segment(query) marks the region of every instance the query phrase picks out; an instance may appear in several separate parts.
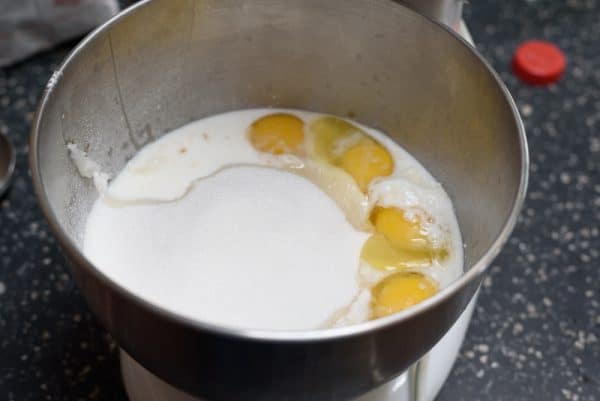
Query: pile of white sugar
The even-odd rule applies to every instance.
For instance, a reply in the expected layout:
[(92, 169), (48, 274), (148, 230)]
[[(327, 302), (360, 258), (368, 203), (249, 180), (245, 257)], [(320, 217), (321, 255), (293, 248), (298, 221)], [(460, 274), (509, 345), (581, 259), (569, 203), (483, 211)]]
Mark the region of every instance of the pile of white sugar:
[(368, 234), (355, 230), (332, 199), (306, 179), (271, 167), (230, 167), (198, 182), (185, 197), (175, 202), (116, 207), (99, 200), (88, 219), (85, 237), (85, 254), (110, 277), (136, 294), (184, 316), (223, 325), (247, 328), (298, 330), (319, 327), (340, 308), (348, 304), (357, 291), (356, 271), (361, 247)]

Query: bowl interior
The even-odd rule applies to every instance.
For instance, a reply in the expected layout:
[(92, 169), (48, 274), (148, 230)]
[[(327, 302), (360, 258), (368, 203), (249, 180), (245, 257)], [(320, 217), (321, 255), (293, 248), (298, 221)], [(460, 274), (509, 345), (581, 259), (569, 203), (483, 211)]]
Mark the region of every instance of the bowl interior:
[(302, 109), (353, 117), (360, 122), (380, 129), (413, 154), (442, 183), (454, 202), (465, 245), (465, 271), (472, 267), (493, 244), (512, 212), (522, 183), (523, 147), (519, 122), (506, 92), (483, 62), (466, 45), (438, 26), (386, 0), (302, 1), (281, 2), (274, 0), (243, 2), (227, 0), (148, 2), (102, 29), (100, 33), (82, 43), (64, 64), (41, 109), (37, 141), (40, 178), (50, 208), (62, 229), (80, 247), (85, 221), (97, 194), (90, 180), (82, 178), (69, 158), (65, 143), (75, 142), (114, 176), (141, 146), (190, 121), (223, 111), (268, 106)]

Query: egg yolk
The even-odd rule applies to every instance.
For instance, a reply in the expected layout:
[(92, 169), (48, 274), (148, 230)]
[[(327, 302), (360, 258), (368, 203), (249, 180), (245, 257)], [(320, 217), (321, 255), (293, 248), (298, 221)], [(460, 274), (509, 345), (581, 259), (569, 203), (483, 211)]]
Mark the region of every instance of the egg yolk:
[(366, 192), (371, 181), (376, 177), (387, 176), (393, 172), (393, 161), (388, 151), (380, 145), (373, 142), (365, 142), (356, 145), (348, 149), (342, 156), (339, 165), (343, 169), (354, 178), (356, 182), (362, 191)]
[(299, 118), (293, 115), (284, 113), (278, 113), (265, 116), (255, 121), (249, 128), (249, 139), (254, 148), (262, 152), (271, 153), (277, 155), (296, 152), (304, 140), (304, 122)]
[(344, 120), (331, 116), (323, 116), (313, 121), (309, 127), (312, 133), (314, 134), (312, 144), (312, 151), (316, 157), (325, 161), (331, 164), (337, 164), (340, 157), (347, 148), (356, 144), (368, 136), (363, 130)]
[(375, 234), (368, 238), (361, 250), (361, 259), (374, 268), (386, 271), (396, 271), (431, 266), (435, 260), (441, 260), (448, 256), (447, 249), (434, 247), (431, 243), (418, 220), (412, 221), (406, 218), (402, 210), (394, 208), (386, 208), (376, 207), (371, 214), (371, 220), (375, 229)]
[(435, 294), (438, 290), (437, 286), (433, 281), (422, 274), (418, 273), (412, 273), (402, 272), (388, 276), (372, 288), (372, 295), (370, 307), (372, 319), (383, 317), (403, 310), (419, 303)]
[(429, 241), (418, 219), (411, 220), (407, 219), (403, 210), (396, 208), (389, 208), (375, 207), (371, 214), (371, 220), (375, 228), (376, 232), (383, 234), (395, 246), (403, 249), (424, 250), (430, 248)]
[(313, 134), (312, 151), (316, 157), (342, 169), (353, 178), (363, 193), (367, 192), (368, 186), (374, 178), (392, 174), (394, 165), (392, 157), (387, 149), (368, 136), (363, 130), (344, 120), (329, 115), (315, 120), (311, 123), (310, 128)]

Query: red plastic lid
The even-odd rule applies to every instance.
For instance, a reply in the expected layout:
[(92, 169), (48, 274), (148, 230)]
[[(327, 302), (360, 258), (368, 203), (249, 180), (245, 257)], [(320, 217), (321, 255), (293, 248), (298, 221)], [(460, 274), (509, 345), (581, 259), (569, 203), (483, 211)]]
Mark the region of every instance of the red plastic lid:
[(538, 85), (546, 85), (557, 81), (563, 73), (566, 67), (566, 58), (563, 52), (556, 46), (550, 42), (539, 40), (531, 40), (525, 42), (518, 47), (514, 55), (513, 62), (513, 69), (516, 75), (526, 83)]

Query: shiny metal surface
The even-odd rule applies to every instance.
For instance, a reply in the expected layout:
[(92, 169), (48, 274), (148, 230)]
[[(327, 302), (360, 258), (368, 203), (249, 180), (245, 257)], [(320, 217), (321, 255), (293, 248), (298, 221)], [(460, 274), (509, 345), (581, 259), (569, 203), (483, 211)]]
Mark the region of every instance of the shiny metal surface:
[(14, 171), (16, 160), (16, 156), (14, 148), (12, 144), (6, 135), (0, 132), (0, 197), (2, 197), (9, 187)]
[[(214, 401), (342, 400), (363, 393), (402, 372), (432, 347), (451, 325), (474, 294), (484, 272), (507, 239), (522, 204), (526, 188), (528, 159), (525, 133), (514, 104), (504, 86), (471, 47), (448, 30), (389, 0), (254, 0), (156, 0), (139, 3), (95, 31), (78, 45), (63, 63), (42, 98), (32, 129), (30, 152), (32, 175), (41, 207), (72, 264), (73, 273), (94, 312), (127, 353), (152, 372), (177, 387)], [(85, 219), (97, 195), (90, 181), (81, 178), (69, 158), (65, 144), (70, 140), (80, 145), (111, 174), (117, 173), (142, 144), (190, 121), (226, 110), (265, 106), (288, 107), (352, 116), (361, 123), (380, 128), (419, 159), (443, 184), (454, 201), (465, 244), (465, 276), (434, 297), (403, 313), (356, 326), (319, 331), (295, 332), (236, 330), (182, 318), (133, 295), (103, 275), (80, 252)]]
[(460, 23), (462, 15), (462, 9), (464, 0), (395, 0), (400, 3), (432, 19), (437, 22), (442, 23), (451, 27), (457, 29)]

